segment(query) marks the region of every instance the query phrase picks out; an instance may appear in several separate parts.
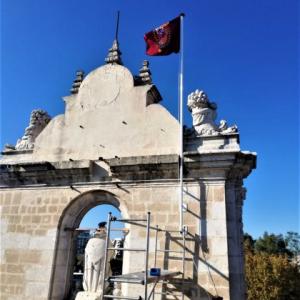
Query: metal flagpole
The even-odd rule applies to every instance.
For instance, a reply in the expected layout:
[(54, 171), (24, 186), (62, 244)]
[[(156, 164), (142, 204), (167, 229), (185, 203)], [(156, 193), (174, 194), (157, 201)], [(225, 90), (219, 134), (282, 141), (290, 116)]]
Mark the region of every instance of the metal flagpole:
[(117, 11), (117, 20), (116, 27), (115, 36), (115, 40), (118, 41), (118, 35), (119, 27), (119, 23), (120, 11)]
[(179, 76), (179, 112), (180, 134), (180, 138), (179, 143), (180, 141), (179, 167), (180, 189), (180, 226), (179, 230), (181, 231), (183, 227), (183, 56), (184, 52), (183, 43), (184, 39), (183, 32), (183, 27), (184, 13), (180, 14), (180, 55)]

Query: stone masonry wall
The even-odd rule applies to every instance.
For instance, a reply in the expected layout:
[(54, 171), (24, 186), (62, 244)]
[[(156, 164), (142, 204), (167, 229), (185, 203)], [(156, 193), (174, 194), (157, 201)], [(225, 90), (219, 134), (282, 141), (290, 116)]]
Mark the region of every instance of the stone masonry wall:
[[(79, 198), (88, 191), (99, 190), (99, 186), (77, 186), (76, 190), (69, 187), (51, 188), (44, 187), (7, 190), (1, 192), (1, 285), (1, 300), (23, 300), (48, 299), (52, 273), (54, 264), (59, 264), (54, 258), (59, 221), (69, 203)], [(210, 299), (208, 295), (219, 295), (229, 300), (228, 266), (225, 193), (224, 182), (193, 182), (186, 185), (185, 201), (188, 209), (184, 215), (184, 224), (188, 226), (185, 285), (187, 297), (193, 299)], [(163, 183), (122, 185), (121, 189), (112, 184), (100, 188), (115, 194), (116, 199), (120, 200), (120, 209), (123, 215), (131, 218), (140, 217), (146, 215), (147, 211), (151, 211), (151, 225), (172, 230), (178, 230), (179, 223), (178, 208), (178, 187), (176, 182)], [(159, 233), (159, 249), (182, 250), (182, 243), (180, 234), (171, 234)], [(169, 254), (159, 253), (157, 262), (157, 266), (182, 271), (181, 254)], [(145, 245), (145, 237), (146, 231), (142, 227), (131, 226), (126, 242), (129, 247), (140, 247)], [(125, 256), (124, 271), (141, 271), (144, 266), (143, 255), (128, 252)], [(150, 238), (150, 257), (149, 266), (153, 266), (155, 232), (152, 230)], [(141, 292), (140, 288), (124, 288), (124, 293), (132, 294)], [(53, 292), (51, 298), (62, 300), (61, 296)], [(59, 272), (61, 277), (65, 276), (66, 270), (62, 267)], [(87, 200), (85, 210), (91, 208)], [(78, 207), (78, 218), (82, 213)], [(164, 291), (171, 287), (163, 286)]]

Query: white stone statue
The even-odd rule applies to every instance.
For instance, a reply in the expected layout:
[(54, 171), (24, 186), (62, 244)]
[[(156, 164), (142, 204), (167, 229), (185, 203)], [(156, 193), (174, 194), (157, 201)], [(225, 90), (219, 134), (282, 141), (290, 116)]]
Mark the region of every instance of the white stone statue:
[(217, 115), (217, 106), (215, 102), (210, 102), (207, 96), (204, 92), (197, 89), (196, 91), (191, 93), (188, 97), (188, 101), (187, 103), (188, 109), (192, 112), (193, 124), (194, 129), (197, 135), (203, 135), (209, 136), (214, 135), (234, 133), (238, 131), (237, 126), (235, 125), (228, 128), (226, 120), (221, 120), (219, 128), (215, 122)]
[(191, 93), (188, 97), (188, 102), (187, 104), (189, 109), (192, 113), (193, 122), (193, 126), (197, 134), (202, 135), (214, 135), (218, 134), (217, 125), (216, 127), (215, 120), (217, 115), (216, 114), (217, 104), (209, 102), (209, 100), (207, 96), (204, 92), (197, 89), (196, 91)]
[[(103, 292), (102, 288), (102, 284), (103, 276), (107, 277), (107, 276), (111, 275), (110, 261), (113, 255), (113, 251), (108, 251), (107, 264), (106, 269), (106, 273), (104, 276), (105, 245), (106, 247), (106, 230), (105, 226), (106, 222), (101, 222), (93, 237), (88, 242), (85, 249), (85, 260), (84, 265), (83, 286), (84, 292), (79, 292), (76, 297), (76, 300), (100, 300)], [(105, 282), (104, 292), (107, 287), (109, 285)], [(112, 244), (109, 240), (109, 247), (112, 247)]]
[(51, 120), (51, 118), (46, 111), (40, 109), (36, 109), (31, 112), (30, 121), (29, 125), (25, 130), (24, 136), (20, 139), (18, 140), (16, 145), (15, 148), (17, 150), (30, 150), (34, 148), (34, 143), (36, 138)]

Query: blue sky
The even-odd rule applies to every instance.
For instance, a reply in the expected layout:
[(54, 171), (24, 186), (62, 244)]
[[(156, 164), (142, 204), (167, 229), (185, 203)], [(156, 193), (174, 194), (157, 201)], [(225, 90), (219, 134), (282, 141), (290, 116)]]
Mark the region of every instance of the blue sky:
[[(175, 17), (181, 12), (185, 12), (185, 43), (184, 48), (185, 86), (184, 97), (197, 88), (205, 90), (212, 101), (217, 102), (219, 119), (226, 119), (230, 124), (235, 123), (239, 126), (242, 149), (258, 152), (257, 169), (244, 181), (248, 191), (244, 209), (244, 229), (255, 237), (266, 231), (284, 234), (287, 230), (299, 231), (299, 72), (298, 16), (299, 9), (297, 0), (254, 0), (250, 1), (232, 0), (149, 1), (49, 0), (1, 0), (1, 148), (6, 143), (14, 144), (18, 138), (22, 136), (32, 110), (36, 108), (46, 109), (52, 116), (63, 113), (64, 105), (61, 97), (68, 94), (77, 69), (82, 69), (87, 73), (102, 64), (114, 37), (116, 11), (121, 10), (119, 39), (124, 65), (137, 74), (144, 58), (149, 60), (154, 82), (163, 96), (162, 104), (176, 117), (177, 113), (177, 90), (178, 54), (165, 57), (146, 57), (143, 35), (151, 29)], [(191, 125), (190, 113), (185, 108), (185, 124)]]

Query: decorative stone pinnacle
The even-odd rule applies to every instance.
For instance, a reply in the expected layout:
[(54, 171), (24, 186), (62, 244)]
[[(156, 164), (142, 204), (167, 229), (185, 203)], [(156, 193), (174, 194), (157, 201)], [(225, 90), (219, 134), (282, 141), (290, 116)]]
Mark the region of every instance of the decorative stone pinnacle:
[(145, 60), (144, 59), (143, 64), (142, 68), (139, 71), (139, 75), (140, 79), (143, 84), (152, 84), (151, 72), (149, 68), (149, 61)]
[(73, 80), (72, 88), (70, 90), (71, 94), (77, 94), (78, 92), (84, 77), (84, 71), (80, 70), (79, 69), (76, 73), (76, 77), (74, 81)]
[(112, 46), (109, 50), (107, 57), (105, 58), (105, 62), (108, 64), (116, 64), (123, 65), (121, 58), (121, 54), (122, 54), (119, 48), (119, 45), (117, 39), (115, 39)]

